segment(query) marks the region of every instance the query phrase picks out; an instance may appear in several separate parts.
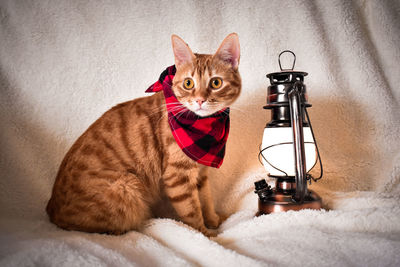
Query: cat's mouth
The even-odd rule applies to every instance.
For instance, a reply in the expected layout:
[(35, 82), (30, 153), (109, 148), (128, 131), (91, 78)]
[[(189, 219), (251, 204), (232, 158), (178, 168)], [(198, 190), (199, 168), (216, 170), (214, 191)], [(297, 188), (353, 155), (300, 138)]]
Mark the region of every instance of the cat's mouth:
[(206, 117), (214, 114), (223, 109), (217, 109), (213, 108), (213, 109), (205, 107), (200, 107), (196, 109), (189, 109), (197, 115), (201, 117)]
[(211, 111), (200, 107), (201, 108), (197, 108), (199, 109), (193, 111), (193, 112), (202, 117), (208, 116), (213, 114), (214, 112), (215, 114), (215, 111)]
[(201, 117), (206, 117), (218, 112), (224, 108), (223, 106), (214, 104), (212, 105), (207, 101), (200, 105), (198, 103), (194, 102), (186, 102), (186, 101), (182, 103), (185, 107), (197, 115)]

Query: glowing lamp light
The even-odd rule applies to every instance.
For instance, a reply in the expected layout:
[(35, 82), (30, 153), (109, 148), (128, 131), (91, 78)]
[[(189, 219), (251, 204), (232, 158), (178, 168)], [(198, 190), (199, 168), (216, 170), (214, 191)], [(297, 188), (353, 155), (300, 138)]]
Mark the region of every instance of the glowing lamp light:
[[(294, 154), (292, 127), (274, 127), (270, 128), (267, 126), (264, 130), (262, 143), (263, 155), (262, 160), (264, 167), (271, 177), (278, 177), (284, 174), (295, 177)], [(315, 165), (317, 161), (317, 154), (311, 131), (309, 127), (303, 127), (306, 164), (306, 172), (309, 172)]]
[[(298, 210), (306, 208), (315, 209), (321, 209), (321, 199), (318, 195), (307, 188), (307, 182), (316, 181), (322, 178), (323, 171), (318, 149), (307, 110), (312, 105), (307, 102), (307, 93), (304, 78), (309, 73), (297, 71), (293, 71), (296, 59), (294, 52), (286, 50), (279, 54), (279, 64), (281, 72), (266, 74), (270, 81), (267, 94), (267, 105), (263, 108), (271, 110), (271, 119), (267, 124), (264, 130), (262, 142), (260, 149), (259, 158), (267, 172), (269, 177), (277, 179), (274, 190), (266, 183), (265, 179), (255, 182), (256, 193), (259, 197), (259, 210), (258, 215), (266, 214), (279, 211)], [(294, 57), (292, 69), (282, 69), (280, 58), (283, 53), (291, 53)], [(317, 178), (312, 177), (309, 172), (316, 164), (319, 159), (321, 175)]]

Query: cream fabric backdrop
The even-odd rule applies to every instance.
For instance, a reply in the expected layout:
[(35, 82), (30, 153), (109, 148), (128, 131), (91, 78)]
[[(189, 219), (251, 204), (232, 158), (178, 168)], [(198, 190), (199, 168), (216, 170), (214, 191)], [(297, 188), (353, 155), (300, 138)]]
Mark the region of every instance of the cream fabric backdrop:
[(297, 54), (296, 70), (309, 72), (304, 82), (308, 88), (311, 119), (320, 148), (325, 173), (324, 179), (312, 188), (324, 195), (325, 207), (332, 207), (329, 192), (369, 191), (391, 193), (400, 192), (400, 108), (400, 1), (145, 1), (14, 1), (1, 0), (0, 5), (0, 196), (0, 210), (2, 217), (47, 220), (44, 210), (60, 163), (65, 153), (80, 134), (105, 111), (118, 103), (145, 95), (144, 90), (157, 79), (162, 70), (174, 62), (169, 36), (176, 34), (183, 38), (195, 52), (213, 53), (227, 34), (237, 32), (240, 38), (241, 50), (240, 70), (243, 82), (242, 94), (231, 110), (231, 129), (225, 161), (220, 170), (212, 170), (212, 181), (217, 209), (229, 214), (242, 210), (256, 210), (257, 199), (253, 192), (253, 182), (264, 177), (265, 173), (257, 158), (258, 150), (264, 126), (269, 119), (269, 111), (263, 111), (268, 83), (265, 74), (279, 70), (277, 56), (282, 50), (289, 49)]

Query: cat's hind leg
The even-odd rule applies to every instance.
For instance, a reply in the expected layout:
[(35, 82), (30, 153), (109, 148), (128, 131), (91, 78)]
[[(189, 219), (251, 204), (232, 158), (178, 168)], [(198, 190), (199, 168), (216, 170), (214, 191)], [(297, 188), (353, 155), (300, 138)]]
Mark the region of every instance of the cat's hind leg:
[(51, 221), (60, 227), (65, 229), (70, 230), (116, 234), (121, 234), (130, 230), (138, 229), (143, 225), (144, 221), (150, 218), (151, 214), (149, 204), (146, 200), (147, 199), (145, 186), (138, 177), (131, 173), (106, 170), (100, 171), (87, 171), (76, 177), (66, 177), (67, 181), (58, 184), (59, 186), (55, 188), (55, 192), (50, 200), (47, 208)]

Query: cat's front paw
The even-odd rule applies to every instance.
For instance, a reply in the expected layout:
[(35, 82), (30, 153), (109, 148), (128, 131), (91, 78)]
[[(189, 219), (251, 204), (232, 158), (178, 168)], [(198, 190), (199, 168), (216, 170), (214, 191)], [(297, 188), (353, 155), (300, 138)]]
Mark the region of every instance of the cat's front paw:
[(200, 233), (201, 231), (205, 236), (210, 237), (214, 237), (218, 235), (218, 231), (214, 229), (209, 229), (205, 227), (203, 227), (200, 229)]
[(208, 228), (217, 229), (220, 225), (221, 223), (227, 219), (227, 216), (219, 215), (215, 213), (212, 215), (210, 215), (205, 218), (205, 223)]

